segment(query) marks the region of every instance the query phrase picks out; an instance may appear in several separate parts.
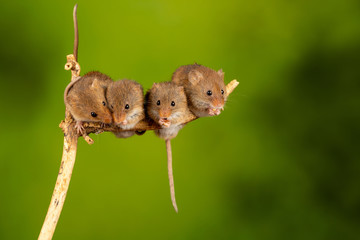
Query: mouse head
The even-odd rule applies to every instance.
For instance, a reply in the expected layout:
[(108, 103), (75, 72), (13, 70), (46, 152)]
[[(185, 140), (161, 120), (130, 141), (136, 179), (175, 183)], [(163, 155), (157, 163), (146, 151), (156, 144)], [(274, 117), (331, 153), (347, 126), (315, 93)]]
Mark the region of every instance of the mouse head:
[(109, 107), (112, 112), (114, 123), (122, 127), (133, 125), (135, 124), (143, 118), (144, 118), (144, 109), (143, 107), (144, 99), (142, 86), (138, 83), (134, 81), (128, 80), (120, 80), (115, 82), (114, 82), (109, 86), (106, 94)]
[(112, 118), (111, 113), (107, 106), (105, 95), (105, 86), (98, 80), (95, 78), (89, 87), (85, 88), (81, 91), (79, 91), (75, 94), (68, 95), (68, 101), (72, 103), (73, 107), (71, 108), (73, 109), (72, 113), (75, 118), (81, 121), (85, 121), (102, 122), (107, 124), (112, 122)]
[(187, 101), (183, 86), (179, 86), (172, 82), (162, 82), (160, 83), (154, 83), (152, 87), (148, 92), (146, 96), (147, 107), (147, 111), (150, 117), (156, 122), (165, 127), (170, 126), (172, 120), (182, 117), (187, 108)]
[(224, 106), (226, 99), (226, 88), (224, 82), (224, 73), (221, 69), (217, 71), (202, 66), (199, 68), (191, 70), (188, 74), (188, 81), (187, 92), (189, 99), (194, 107), (200, 109), (206, 109), (209, 115), (219, 115)]

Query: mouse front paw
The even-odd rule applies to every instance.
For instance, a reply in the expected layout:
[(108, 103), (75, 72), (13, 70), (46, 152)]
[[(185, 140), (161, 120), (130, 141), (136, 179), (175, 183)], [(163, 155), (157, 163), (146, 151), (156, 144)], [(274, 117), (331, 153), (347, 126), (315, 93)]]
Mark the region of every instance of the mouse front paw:
[(208, 109), (208, 114), (211, 116), (215, 116), (220, 114), (221, 113), (221, 109), (213, 108), (209, 109), (211, 108)]
[(158, 122), (160, 126), (165, 127), (163, 128), (167, 128), (170, 127), (171, 123), (170, 120), (165, 119), (161, 118)]
[(75, 128), (77, 132), (79, 135), (83, 135), (85, 131), (85, 128), (83, 126), (81, 121), (77, 121), (75, 125)]

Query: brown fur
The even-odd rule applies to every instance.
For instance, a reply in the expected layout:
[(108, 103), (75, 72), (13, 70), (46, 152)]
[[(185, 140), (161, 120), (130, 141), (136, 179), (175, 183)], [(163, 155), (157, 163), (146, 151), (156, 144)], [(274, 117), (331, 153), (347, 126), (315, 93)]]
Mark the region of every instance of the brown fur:
[[(197, 64), (187, 65), (179, 67), (174, 73), (172, 77), (172, 82), (184, 87), (188, 100), (190, 110), (198, 117), (209, 116), (207, 112), (210, 109), (220, 109), (224, 106), (226, 99), (226, 88), (224, 82), (224, 74), (222, 70), (216, 71), (201, 65)], [(212, 92), (211, 96), (207, 95), (208, 90)], [(222, 95), (221, 90), (225, 91)]]
[[(70, 112), (76, 121), (100, 122), (107, 123), (112, 123), (112, 118), (111, 114), (107, 106), (107, 102), (105, 97), (106, 87), (112, 82), (111, 78), (104, 74), (97, 72), (89, 72), (68, 87), (65, 93), (65, 103), (67, 108)], [(91, 112), (94, 112), (98, 115), (95, 117), (91, 116)], [(103, 102), (106, 102), (104, 107)]]
[[(146, 96), (146, 107), (148, 116), (156, 122), (159, 123), (160, 118), (165, 118), (169, 119), (171, 125), (177, 125), (183, 121), (184, 114), (188, 112), (187, 101), (185, 93), (183, 87), (177, 85), (171, 82), (164, 82), (160, 83), (155, 83), (151, 89), (148, 92)], [(171, 106), (171, 101), (175, 101), (175, 106)], [(158, 100), (160, 100), (160, 105), (156, 105)], [(166, 138), (166, 136), (162, 136), (162, 138)], [(161, 130), (158, 131), (162, 132)]]
[[(112, 83), (108, 88), (107, 95), (106, 94), (109, 107), (113, 114), (114, 123), (119, 124), (127, 118), (128, 124), (135, 124), (141, 120), (145, 117), (143, 106), (144, 102), (143, 90), (142, 86), (138, 83), (134, 81), (130, 80), (120, 80)], [(129, 109), (125, 109), (125, 104), (129, 104)], [(135, 116), (133, 115), (138, 112)]]

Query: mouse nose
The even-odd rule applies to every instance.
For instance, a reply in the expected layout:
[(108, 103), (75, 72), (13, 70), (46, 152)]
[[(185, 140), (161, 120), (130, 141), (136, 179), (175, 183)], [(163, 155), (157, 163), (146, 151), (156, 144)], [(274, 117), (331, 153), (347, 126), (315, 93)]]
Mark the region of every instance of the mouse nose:
[(113, 114), (114, 120), (114, 121), (116, 124), (120, 124), (124, 121), (126, 120), (126, 115), (122, 113), (117, 113), (119, 114)]
[(213, 107), (217, 109), (222, 109), (224, 106), (224, 99), (214, 99), (212, 103)]
[(159, 115), (161, 119), (167, 120), (167, 118), (169, 118), (171, 114), (171, 110), (169, 109), (162, 109), (159, 111)]

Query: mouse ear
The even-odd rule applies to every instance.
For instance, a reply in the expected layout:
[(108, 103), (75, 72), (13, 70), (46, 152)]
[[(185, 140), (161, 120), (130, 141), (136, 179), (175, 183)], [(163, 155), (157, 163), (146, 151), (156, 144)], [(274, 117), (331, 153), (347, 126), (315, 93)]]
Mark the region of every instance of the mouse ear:
[(219, 69), (217, 72), (220, 77), (224, 77), (224, 73), (222, 69)]
[(189, 82), (193, 84), (194, 85), (196, 85), (199, 81), (203, 79), (203, 76), (201, 72), (200, 74), (200, 72), (196, 70), (193, 70), (189, 72), (188, 76)]
[(184, 87), (182, 86), (177, 85), (176, 87), (178, 91), (184, 91)]
[(95, 78), (93, 81), (92, 85), (91, 86), (92, 88), (96, 88), (101, 87), (100, 82), (99, 83), (98, 79)]
[(153, 83), (152, 88), (156, 89), (157, 87), (158, 89), (158, 84), (157, 83)]

